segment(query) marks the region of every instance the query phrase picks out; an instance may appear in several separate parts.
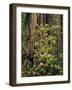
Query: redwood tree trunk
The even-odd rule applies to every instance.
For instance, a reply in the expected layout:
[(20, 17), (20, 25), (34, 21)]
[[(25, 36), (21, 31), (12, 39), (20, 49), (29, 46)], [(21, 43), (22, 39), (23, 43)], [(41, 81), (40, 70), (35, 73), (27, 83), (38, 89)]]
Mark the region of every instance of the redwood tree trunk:
[[(61, 27), (59, 27), (57, 30), (58, 43), (57, 43), (59, 51), (61, 48)], [(59, 26), (61, 26), (61, 16), (59, 14), (57, 17), (57, 25)]]

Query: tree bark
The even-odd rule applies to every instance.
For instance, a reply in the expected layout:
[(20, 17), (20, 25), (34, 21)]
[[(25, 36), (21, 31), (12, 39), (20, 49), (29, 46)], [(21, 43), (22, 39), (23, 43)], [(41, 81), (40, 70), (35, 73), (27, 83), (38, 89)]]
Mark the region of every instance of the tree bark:
[(40, 14), (40, 25), (43, 26), (43, 14)]
[(31, 48), (32, 48), (34, 43), (35, 37), (35, 30), (37, 23), (37, 14), (33, 13), (32, 12), (31, 17), (30, 27), (31, 37)]
[[(57, 46), (58, 44), (58, 48), (60, 51), (61, 47), (61, 28), (58, 28), (57, 31), (58, 42)], [(57, 17), (57, 25), (60, 26), (61, 26), (61, 18), (59, 14)]]

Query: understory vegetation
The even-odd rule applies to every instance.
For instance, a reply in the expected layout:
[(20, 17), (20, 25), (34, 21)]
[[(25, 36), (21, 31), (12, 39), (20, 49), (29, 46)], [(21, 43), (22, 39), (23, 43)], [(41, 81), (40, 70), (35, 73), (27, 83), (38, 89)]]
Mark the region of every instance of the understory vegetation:
[(22, 14), (22, 66), (21, 71), (22, 71), (21, 73), (22, 77), (40, 76), (44, 76), (59, 75), (63, 75), (63, 39), (62, 22), (62, 15), (57, 15), (47, 14), (49, 15), (43, 14)]

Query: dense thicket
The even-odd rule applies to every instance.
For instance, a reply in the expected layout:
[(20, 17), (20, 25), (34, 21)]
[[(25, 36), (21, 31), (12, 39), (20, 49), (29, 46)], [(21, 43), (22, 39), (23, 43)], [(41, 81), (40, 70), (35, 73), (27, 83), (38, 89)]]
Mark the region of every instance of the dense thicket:
[(62, 75), (63, 73), (63, 35), (62, 22), (63, 18), (62, 15), (50, 14), (41, 14), (29, 13), (23, 14), (22, 12), (22, 19), (21, 17), (22, 21), (22, 76), (40, 76), (45, 75), (43, 76), (48, 75)]

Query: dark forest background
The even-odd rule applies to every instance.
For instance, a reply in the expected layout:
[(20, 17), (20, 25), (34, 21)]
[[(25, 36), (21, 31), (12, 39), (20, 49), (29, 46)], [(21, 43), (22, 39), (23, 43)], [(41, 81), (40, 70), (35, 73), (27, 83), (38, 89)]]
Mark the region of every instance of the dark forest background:
[(21, 73), (22, 77), (31, 76), (44, 76), (48, 75), (46, 76), (55, 75), (63, 75), (63, 25), (62, 27), (63, 23), (63, 17), (62, 15), (54, 14), (47, 14), (31, 13), (22, 13), (21, 18), (22, 22), (21, 20), (22, 28), (22, 46), (21, 44), (22, 48), (21, 52), (22, 54), (22, 66), (21, 71), (22, 71)]

